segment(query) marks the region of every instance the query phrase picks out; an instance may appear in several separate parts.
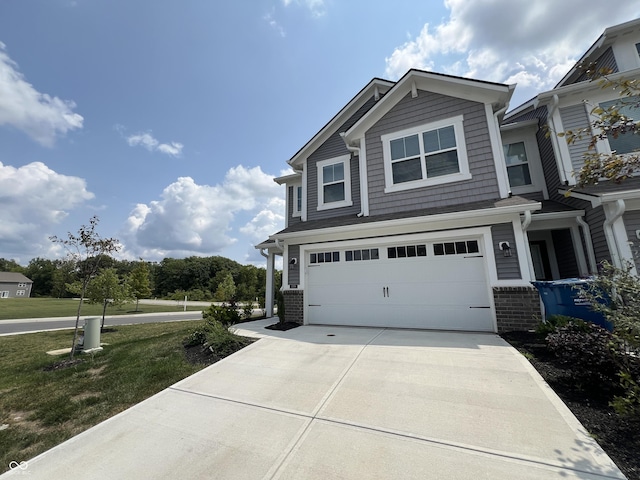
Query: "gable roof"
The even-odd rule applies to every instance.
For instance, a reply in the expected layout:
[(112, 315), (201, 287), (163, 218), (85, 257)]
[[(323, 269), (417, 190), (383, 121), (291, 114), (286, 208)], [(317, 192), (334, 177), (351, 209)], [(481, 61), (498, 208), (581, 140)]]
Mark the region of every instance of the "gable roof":
[(377, 95), (381, 96), (387, 93), (393, 86), (395, 82), (378, 78), (374, 78), (349, 101), (324, 127), (301, 148), (288, 162), (293, 168), (301, 163), (322, 144), (359, 109), (371, 98)]
[(351, 144), (362, 135), (387, 113), (403, 98), (410, 92), (415, 93), (418, 89), (478, 102), (493, 104), (493, 110), (497, 111), (507, 106), (515, 88), (515, 84), (509, 85), (431, 72), (415, 69), (411, 69), (390, 89), (384, 97), (367, 112), (350, 128), (345, 133), (344, 137), (346, 144)]
[(0, 272), (0, 282), (5, 283), (32, 283), (34, 282), (22, 274), (17, 272)]
[(629, 33), (635, 30), (640, 30), (640, 18), (627, 22), (606, 28), (590, 48), (585, 52), (574, 66), (558, 83), (554, 88), (562, 87), (574, 80), (574, 76), (579, 73), (581, 65), (594, 61), (621, 36)]

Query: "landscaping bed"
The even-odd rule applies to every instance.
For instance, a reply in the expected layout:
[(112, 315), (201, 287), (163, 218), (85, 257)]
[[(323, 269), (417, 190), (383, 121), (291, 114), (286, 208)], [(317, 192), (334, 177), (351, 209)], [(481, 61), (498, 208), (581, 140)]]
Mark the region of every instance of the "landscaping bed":
[(570, 372), (547, 347), (544, 336), (535, 332), (506, 332), (500, 335), (523, 354), (573, 413), (626, 476), (630, 480), (640, 480), (640, 418), (619, 415), (609, 403), (613, 398), (613, 393), (599, 389), (594, 385), (590, 386), (578, 383)]

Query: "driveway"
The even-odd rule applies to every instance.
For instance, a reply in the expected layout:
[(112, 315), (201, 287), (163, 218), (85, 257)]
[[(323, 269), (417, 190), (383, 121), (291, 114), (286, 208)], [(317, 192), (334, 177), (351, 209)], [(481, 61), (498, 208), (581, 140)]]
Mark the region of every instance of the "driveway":
[(307, 326), (284, 332), (270, 332), (262, 328), (269, 320), (242, 324), (242, 334), (265, 336), (261, 340), (51, 450), (6, 474), (7, 479), (28, 473), (31, 479), (68, 479), (72, 474), (91, 479), (137, 478), (144, 479), (206, 478), (227, 479), (510, 479), (596, 479), (625, 478), (527, 361), (497, 335), (371, 328)]

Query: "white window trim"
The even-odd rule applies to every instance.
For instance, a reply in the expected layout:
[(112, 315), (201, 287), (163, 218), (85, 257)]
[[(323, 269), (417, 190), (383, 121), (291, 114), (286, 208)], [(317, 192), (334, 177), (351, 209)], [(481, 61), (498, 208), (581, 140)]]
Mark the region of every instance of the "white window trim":
[[(424, 187), (432, 186), (472, 179), (469, 168), (463, 124), (464, 117), (460, 115), (458, 116), (388, 134), (382, 135), (385, 177), (385, 193), (389, 193)], [(456, 139), (456, 146), (458, 158), (459, 169), (458, 173), (411, 181), (398, 184), (393, 184), (393, 176), (390, 145), (390, 141), (408, 136), (442, 128), (449, 126), (453, 126)], [(424, 152), (420, 152), (421, 164), (423, 176), (426, 172), (425, 157)]]
[[(293, 189), (292, 202), (292, 217), (301, 217), (302, 213), (303, 204), (302, 199), (303, 194), (301, 182), (296, 184), (292, 184)], [(297, 210), (297, 206), (300, 199), (301, 210)], [(298, 189), (300, 189), (300, 196), (299, 198)]]
[(0, 291), (0, 298), (9, 298), (9, 293), (11, 292), (7, 291)]
[[(511, 192), (516, 195), (525, 193), (542, 192), (545, 199), (549, 199), (542, 169), (542, 165), (535, 137), (535, 129), (529, 128), (516, 131), (502, 133), (502, 145), (508, 145), (522, 142), (524, 145), (532, 183), (529, 185), (514, 187), (509, 186)], [(506, 163), (505, 158), (505, 170), (508, 170)]]
[[(318, 203), (317, 210), (319, 211), (345, 207), (352, 206), (353, 204), (351, 197), (351, 188), (350, 155), (348, 154), (342, 156), (325, 160), (319, 161), (317, 163)], [(326, 203), (324, 201), (324, 186), (322, 173), (323, 167), (343, 162), (344, 169), (345, 199), (342, 201)]]

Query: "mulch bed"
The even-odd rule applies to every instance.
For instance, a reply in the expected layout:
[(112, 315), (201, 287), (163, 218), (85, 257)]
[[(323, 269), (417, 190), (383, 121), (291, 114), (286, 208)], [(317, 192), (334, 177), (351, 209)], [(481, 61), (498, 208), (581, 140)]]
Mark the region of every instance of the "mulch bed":
[(526, 352), (529, 361), (600, 445), (626, 476), (630, 480), (640, 480), (640, 419), (619, 416), (609, 404), (610, 398), (603, 398), (595, 392), (582, 389), (572, 381), (568, 372), (547, 349), (544, 338), (534, 332), (506, 332), (500, 335), (521, 352)]
[(300, 326), (300, 324), (293, 322), (279, 322), (265, 327), (264, 328), (272, 330), (282, 331), (286, 331)]

